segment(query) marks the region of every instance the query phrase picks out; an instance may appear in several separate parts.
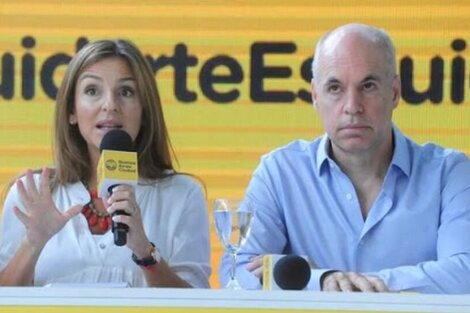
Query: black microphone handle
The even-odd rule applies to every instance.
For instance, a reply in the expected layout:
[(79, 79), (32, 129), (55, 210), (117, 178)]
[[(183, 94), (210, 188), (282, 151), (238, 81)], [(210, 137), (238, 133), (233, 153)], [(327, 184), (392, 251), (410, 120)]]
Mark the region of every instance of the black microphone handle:
[[(112, 221), (112, 230), (114, 237), (114, 243), (118, 246), (122, 246), (126, 244), (127, 242), (127, 233), (129, 229), (128, 225), (118, 222), (116, 222)], [(128, 216), (131, 214), (129, 214), (123, 210), (117, 210), (111, 215), (113, 216), (120, 215), (124, 215)], [(119, 184), (115, 184), (108, 187), (108, 191), (109, 195), (112, 195), (112, 189), (117, 186)]]
[[(112, 230), (114, 237), (114, 243), (118, 246), (122, 246), (126, 244), (127, 242), (127, 233), (129, 229), (129, 226), (123, 223), (112, 221)], [(117, 210), (111, 215), (113, 216), (120, 215), (124, 215), (128, 216), (131, 214), (129, 214), (123, 210)]]

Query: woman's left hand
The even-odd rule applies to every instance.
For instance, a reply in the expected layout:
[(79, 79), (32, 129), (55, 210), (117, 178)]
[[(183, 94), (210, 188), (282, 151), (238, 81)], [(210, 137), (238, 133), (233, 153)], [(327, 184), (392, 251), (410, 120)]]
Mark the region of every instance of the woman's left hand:
[(138, 205), (135, 196), (135, 188), (129, 185), (122, 184), (115, 187), (114, 186), (112, 195), (108, 198), (103, 200), (109, 214), (113, 215), (115, 211), (121, 210), (129, 214), (128, 216), (122, 214), (113, 216), (112, 218), (114, 222), (122, 223), (128, 225), (129, 229), (127, 236), (127, 247), (133, 251), (137, 256), (141, 255), (145, 256), (148, 254), (149, 246), (149, 241), (145, 233), (139, 206)]

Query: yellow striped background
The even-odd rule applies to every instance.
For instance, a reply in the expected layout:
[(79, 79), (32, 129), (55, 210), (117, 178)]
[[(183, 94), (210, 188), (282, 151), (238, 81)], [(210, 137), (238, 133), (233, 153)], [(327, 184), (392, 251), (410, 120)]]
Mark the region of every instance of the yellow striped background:
[[(411, 56), (415, 62), (415, 88), (424, 90), (428, 83), (430, 59), (439, 54), (444, 60), (445, 87), (443, 103), (436, 105), (429, 103), (413, 106), (402, 102), (395, 114), (395, 121), (405, 132), (419, 142), (432, 141), (470, 153), (470, 110), (467, 101), (458, 106), (449, 102), (449, 88), (450, 62), (458, 54), (449, 47), (454, 38), (470, 39), (470, 1), (414, 0), (382, 1), (349, 0), (325, 1), (277, 0), (187, 1), (183, 0), (147, 1), (76, 0), (72, 1), (40, 0), (0, 1), (0, 81), (1, 85), (1, 57), (8, 52), (15, 57), (15, 98), (6, 101), (0, 94), (0, 187), (4, 187), (11, 177), (28, 167), (40, 167), (51, 162), (51, 120), (54, 103), (43, 93), (39, 80), (40, 67), (46, 58), (58, 52), (74, 55), (76, 41), (80, 36), (91, 40), (107, 37), (124, 37), (133, 40), (145, 53), (153, 56), (172, 55), (175, 45), (182, 42), (188, 47), (188, 54), (198, 57), (198, 64), (188, 69), (188, 89), (198, 93), (197, 101), (190, 103), (180, 103), (173, 93), (173, 72), (170, 68), (163, 69), (156, 75), (173, 144), (178, 157), (180, 170), (193, 173), (201, 177), (207, 185), (209, 208), (216, 197), (229, 196), (241, 196), (261, 154), (297, 138), (313, 138), (322, 133), (321, 124), (311, 106), (299, 100), (289, 104), (271, 104), (253, 103), (249, 96), (250, 48), (254, 42), (294, 42), (298, 49), (294, 53), (266, 56), (268, 65), (290, 66), (293, 70), (290, 79), (266, 80), (266, 88), (296, 91), (309, 88), (309, 84), (300, 78), (300, 64), (311, 55), (316, 41), (321, 34), (334, 27), (347, 22), (363, 22), (385, 28), (392, 36), (397, 46), (398, 57)], [(217, 55), (229, 55), (240, 63), (244, 74), (242, 83), (226, 86), (216, 86), (217, 90), (224, 91), (236, 88), (240, 90), (240, 97), (232, 103), (218, 104), (205, 97), (198, 84), (199, 72), (204, 62)], [(36, 92), (33, 99), (27, 101), (21, 97), (21, 59), (25, 52), (33, 54), (36, 61)], [(212, 287), (218, 287), (217, 271), (222, 249), (212, 230), (212, 262), (214, 270), (211, 280)], [(32, 36), (37, 41), (33, 49), (25, 49), (21, 43), (24, 36)], [(469, 99), (470, 73), (468, 64), (465, 74), (465, 100)], [(63, 71), (62, 67), (54, 76), (54, 81), (59, 84)], [(470, 62), (469, 52), (465, 50), (459, 54)]]

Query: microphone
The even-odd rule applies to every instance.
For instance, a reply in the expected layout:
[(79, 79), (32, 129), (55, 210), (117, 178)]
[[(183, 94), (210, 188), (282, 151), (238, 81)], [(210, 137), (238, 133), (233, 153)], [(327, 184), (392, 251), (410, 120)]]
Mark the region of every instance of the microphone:
[(310, 279), (311, 273), (311, 269), (309, 264), (305, 258), (297, 255), (265, 255), (263, 258), (263, 278), (262, 282), (263, 286), (263, 290), (303, 290), (307, 285)]
[[(101, 154), (97, 169), (98, 185), (98, 191), (101, 198), (111, 195), (114, 187), (120, 184), (127, 184), (135, 186), (138, 178), (137, 154), (135, 150), (133, 142), (129, 134), (123, 130), (119, 129), (112, 129), (104, 135), (100, 144), (100, 148)], [(119, 246), (126, 245), (127, 239), (128, 225), (112, 221), (112, 230), (114, 237), (114, 243)], [(117, 210), (112, 215), (130, 215), (122, 210)]]

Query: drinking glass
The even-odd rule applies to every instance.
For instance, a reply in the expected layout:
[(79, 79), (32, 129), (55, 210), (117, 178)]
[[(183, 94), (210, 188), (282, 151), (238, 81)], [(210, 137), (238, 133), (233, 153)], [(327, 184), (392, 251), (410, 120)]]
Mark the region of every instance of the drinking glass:
[(235, 273), (236, 269), (237, 254), (240, 248), (245, 242), (249, 235), (253, 214), (251, 207), (247, 201), (227, 199), (216, 199), (214, 203), (214, 209), (213, 213), (216, 230), (219, 239), (223, 245), (226, 252), (231, 255), (231, 262), (230, 279), (225, 288), (234, 290), (241, 289), (241, 287), (237, 281)]

